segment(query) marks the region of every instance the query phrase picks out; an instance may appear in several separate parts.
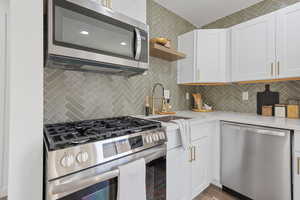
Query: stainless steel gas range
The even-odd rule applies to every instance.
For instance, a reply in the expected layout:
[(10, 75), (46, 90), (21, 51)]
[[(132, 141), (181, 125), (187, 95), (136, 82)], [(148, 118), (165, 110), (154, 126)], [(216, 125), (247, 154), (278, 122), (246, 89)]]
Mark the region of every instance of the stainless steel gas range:
[(65, 123), (53, 124), (45, 125), (44, 131), (46, 152), (45, 161), (45, 200), (115, 200), (117, 196), (118, 174), (119, 176), (118, 166), (128, 163), (141, 158), (145, 158), (147, 164), (146, 171), (146, 182), (147, 200), (166, 199), (166, 194), (165, 190), (166, 184), (166, 163), (165, 159), (166, 151), (166, 133), (159, 122), (131, 117), (114, 118)]

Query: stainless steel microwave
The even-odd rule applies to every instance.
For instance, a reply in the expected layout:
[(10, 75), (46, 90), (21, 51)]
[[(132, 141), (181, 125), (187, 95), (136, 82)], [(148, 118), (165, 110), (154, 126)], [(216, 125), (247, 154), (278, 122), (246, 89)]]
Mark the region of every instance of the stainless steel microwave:
[(149, 29), (147, 25), (123, 15), (103, 6), (99, 3), (89, 0), (48, 0), (48, 22), (46, 34), (47, 34), (46, 66), (60, 68), (67, 70), (99, 72), (101, 73), (131, 76), (142, 73), (148, 69), (149, 65)]

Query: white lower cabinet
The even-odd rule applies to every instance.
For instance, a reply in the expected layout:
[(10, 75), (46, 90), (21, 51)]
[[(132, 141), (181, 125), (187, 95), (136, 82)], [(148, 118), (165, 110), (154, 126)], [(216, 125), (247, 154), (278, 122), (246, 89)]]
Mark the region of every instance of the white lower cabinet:
[(293, 188), (294, 194), (294, 200), (296, 200), (300, 199), (300, 152), (295, 152), (297, 153), (294, 153), (294, 182)]
[(189, 200), (191, 199), (190, 190), (190, 173), (189, 152), (185, 150), (181, 147), (177, 147), (177, 148), (171, 150), (167, 152), (167, 200)]
[[(169, 149), (167, 153), (167, 200), (191, 200), (197, 196), (212, 183), (218, 185), (220, 168), (219, 163), (219, 144), (218, 140), (219, 136), (217, 127), (218, 127), (219, 122), (198, 123), (191, 123), (190, 148), (185, 149), (181, 146), (177, 146), (173, 145), (174, 149)], [(179, 135), (175, 133), (170, 133), (168, 136), (179, 137)], [(169, 141), (173, 141), (172, 137)]]
[(191, 165), (191, 188), (192, 198), (194, 198), (209, 186), (210, 182), (209, 178), (210, 178), (209, 170), (210, 166), (209, 158), (210, 156), (209, 141), (209, 137), (205, 137), (201, 139), (193, 142), (192, 145), (192, 153), (193, 153)]

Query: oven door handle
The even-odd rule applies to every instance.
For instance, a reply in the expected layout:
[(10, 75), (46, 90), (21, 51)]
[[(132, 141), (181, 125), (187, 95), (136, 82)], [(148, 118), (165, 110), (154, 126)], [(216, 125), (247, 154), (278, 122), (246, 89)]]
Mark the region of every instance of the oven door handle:
[[(65, 183), (53, 186), (51, 190), (52, 195), (57, 195), (63, 193), (68, 193), (78, 191), (85, 188), (96, 184), (102, 182), (115, 178), (119, 176), (119, 169), (115, 169), (110, 171), (109, 171), (92, 177), (81, 180), (75, 181), (69, 183)], [(145, 162), (148, 163), (158, 158), (163, 157), (166, 155), (166, 149), (161, 149), (159, 151), (149, 155), (149, 156), (145, 158)]]
[(141, 34), (139, 29), (135, 28), (136, 39), (135, 43), (136, 41), (136, 51), (135, 60), (140, 60), (141, 52), (142, 45)]

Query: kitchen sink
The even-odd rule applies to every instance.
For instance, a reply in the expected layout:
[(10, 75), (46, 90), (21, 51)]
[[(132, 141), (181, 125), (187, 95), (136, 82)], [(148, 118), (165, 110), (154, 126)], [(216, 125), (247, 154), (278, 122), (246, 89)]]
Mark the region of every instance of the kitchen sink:
[(186, 119), (190, 119), (192, 118), (177, 116), (162, 116), (164, 117), (159, 117), (151, 118), (151, 120), (154, 120), (162, 122), (166, 122), (166, 123), (171, 121), (173, 120)]

